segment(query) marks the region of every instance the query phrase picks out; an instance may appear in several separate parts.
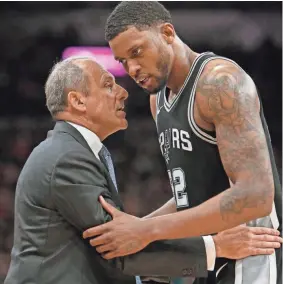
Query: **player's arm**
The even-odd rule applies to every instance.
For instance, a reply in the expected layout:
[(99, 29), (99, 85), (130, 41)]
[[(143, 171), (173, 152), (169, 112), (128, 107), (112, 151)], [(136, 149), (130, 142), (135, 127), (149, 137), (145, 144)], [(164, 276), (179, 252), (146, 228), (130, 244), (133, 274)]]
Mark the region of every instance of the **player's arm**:
[(161, 207), (149, 214), (143, 217), (145, 219), (155, 217), (172, 213), (177, 212), (175, 200), (174, 196), (173, 198), (172, 198), (168, 201)]
[(199, 84), (198, 95), (201, 99), (199, 105), (203, 106), (203, 113), (208, 121), (211, 121), (215, 127), (217, 139), (217, 144), (223, 166), (227, 175), (232, 183), (231, 188), (219, 195), (218, 207), (219, 211), (219, 221), (224, 227), (226, 223), (235, 222), (239, 223), (244, 222), (270, 214), (272, 208), (274, 197), (274, 184), (272, 170), (268, 148), (265, 135), (260, 116), (260, 104), (256, 88), (254, 83), (250, 76), (234, 64), (228, 63), (224, 65), (215, 67), (210, 73), (204, 75)]

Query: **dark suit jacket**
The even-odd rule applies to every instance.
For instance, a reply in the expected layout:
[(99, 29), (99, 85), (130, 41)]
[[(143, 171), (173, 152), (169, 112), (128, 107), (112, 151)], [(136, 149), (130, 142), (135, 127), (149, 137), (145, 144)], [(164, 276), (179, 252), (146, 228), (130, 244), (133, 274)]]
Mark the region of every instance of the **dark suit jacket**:
[(99, 195), (103, 195), (107, 201), (123, 210), (123, 206), (109, 175), (104, 165), (97, 159), (80, 133), (73, 127), (65, 122), (61, 121), (56, 123), (55, 127), (51, 135), (34, 149), (23, 168), (18, 180), (15, 199), (15, 220), (14, 243), (11, 255), (11, 262), (5, 284), (52, 284), (135, 284), (135, 278), (127, 275), (193, 276), (205, 277), (207, 273), (205, 248), (202, 238), (194, 238), (178, 240), (154, 242), (141, 252), (133, 255), (108, 261), (103, 259), (89, 244), (87, 240), (83, 240), (82, 233), (87, 228), (101, 224), (110, 220), (111, 216), (104, 211), (98, 200)]

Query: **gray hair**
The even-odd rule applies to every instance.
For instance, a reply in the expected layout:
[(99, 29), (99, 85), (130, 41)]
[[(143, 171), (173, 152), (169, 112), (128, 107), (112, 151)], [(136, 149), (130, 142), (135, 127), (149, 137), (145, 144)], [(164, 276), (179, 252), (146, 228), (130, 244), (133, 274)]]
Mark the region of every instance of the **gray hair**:
[(94, 60), (90, 57), (71, 57), (67, 59), (62, 61), (55, 64), (51, 70), (45, 85), (46, 105), (49, 111), (53, 117), (60, 112), (64, 111), (67, 105), (67, 95), (69, 91), (76, 91), (81, 92), (87, 96), (89, 91), (88, 88), (89, 87), (88, 80), (88, 76), (80, 66), (76, 65), (74, 61)]

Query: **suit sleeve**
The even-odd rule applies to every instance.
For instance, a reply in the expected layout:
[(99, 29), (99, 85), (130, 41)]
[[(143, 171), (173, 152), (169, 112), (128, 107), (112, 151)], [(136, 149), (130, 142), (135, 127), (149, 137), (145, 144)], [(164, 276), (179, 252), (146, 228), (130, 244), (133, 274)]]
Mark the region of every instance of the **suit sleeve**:
[(107, 181), (97, 160), (88, 153), (74, 149), (74, 151), (68, 152), (58, 159), (57, 164), (55, 165), (51, 179), (51, 190), (52, 198), (58, 211), (66, 220), (80, 231), (83, 231), (88, 228), (110, 221), (113, 218), (105, 211), (104, 211), (98, 199), (100, 195), (103, 195), (109, 203), (115, 206), (111, 199), (111, 195), (108, 189)]
[(182, 277), (207, 277), (207, 264), (205, 247), (204, 242), (202, 237), (160, 241), (154, 242), (149, 245), (143, 250), (135, 254), (124, 257), (123, 262), (123, 272), (130, 275), (155, 276)]

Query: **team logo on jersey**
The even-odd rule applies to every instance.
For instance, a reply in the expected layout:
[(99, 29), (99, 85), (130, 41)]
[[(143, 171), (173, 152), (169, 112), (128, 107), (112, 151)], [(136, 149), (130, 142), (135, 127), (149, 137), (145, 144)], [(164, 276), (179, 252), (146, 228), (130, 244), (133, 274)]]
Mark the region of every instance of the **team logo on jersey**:
[(190, 140), (190, 136), (188, 132), (183, 130), (180, 130), (176, 128), (170, 128), (160, 133), (159, 137), (159, 141), (161, 152), (167, 164), (169, 164), (170, 158), (170, 150), (173, 149), (178, 149), (186, 151), (192, 151), (192, 145)]

